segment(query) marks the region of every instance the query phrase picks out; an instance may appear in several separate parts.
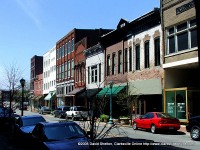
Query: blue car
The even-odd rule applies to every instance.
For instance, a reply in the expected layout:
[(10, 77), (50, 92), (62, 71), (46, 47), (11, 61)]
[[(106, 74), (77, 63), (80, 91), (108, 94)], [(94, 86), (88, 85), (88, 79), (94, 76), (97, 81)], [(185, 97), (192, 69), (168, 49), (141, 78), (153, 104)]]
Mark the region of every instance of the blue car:
[(28, 143), (30, 136), (31, 138), (31, 134), (36, 124), (40, 122), (46, 122), (46, 120), (42, 117), (44, 116), (38, 115), (31, 115), (27, 116), (20, 116), (20, 117), (16, 119), (14, 129), (14, 134), (16, 142), (16, 143), (21, 144), (22, 141), (24, 144), (24, 145)]
[(76, 150), (86, 150), (90, 149), (89, 143), (87, 135), (83, 129), (77, 124), (74, 122), (69, 122), (65, 121), (67, 122), (42, 122), (37, 124), (34, 129), (32, 133), (32, 140), (31, 138), (32, 143), (31, 147), (34, 149), (47, 150), (65, 150), (69, 149)]

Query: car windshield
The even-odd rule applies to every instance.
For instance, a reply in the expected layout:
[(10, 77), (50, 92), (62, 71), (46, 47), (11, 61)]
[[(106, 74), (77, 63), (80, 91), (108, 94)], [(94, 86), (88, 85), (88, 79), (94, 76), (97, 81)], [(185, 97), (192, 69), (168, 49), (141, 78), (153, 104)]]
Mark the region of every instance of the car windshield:
[(87, 109), (83, 107), (78, 107), (77, 106), (76, 111), (87, 111)]
[(77, 138), (84, 137), (85, 135), (85, 134), (79, 126), (72, 124), (68, 124), (70, 125), (64, 124), (66, 125), (61, 125), (53, 126), (45, 127), (44, 131), (46, 136), (47, 140), (59, 140), (68, 139)]
[(40, 122), (44, 122), (46, 120), (42, 117), (34, 117), (30, 118), (24, 118), (23, 121), (23, 126), (30, 126), (35, 125)]
[(63, 110), (68, 111), (70, 110), (70, 107), (64, 107)]
[(156, 113), (157, 117), (160, 118), (175, 118), (170, 115), (166, 113)]

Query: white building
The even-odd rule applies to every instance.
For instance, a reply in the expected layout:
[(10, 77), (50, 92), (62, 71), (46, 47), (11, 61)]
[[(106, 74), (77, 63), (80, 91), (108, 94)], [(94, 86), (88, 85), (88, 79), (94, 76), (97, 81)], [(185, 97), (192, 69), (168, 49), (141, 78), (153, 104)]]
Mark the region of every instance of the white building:
[[(47, 96), (44, 98), (45, 102), (45, 105), (52, 107), (54, 102), (53, 99), (54, 101), (53, 96), (55, 95), (56, 91), (56, 46), (55, 46), (43, 55), (43, 95)], [(51, 100), (53, 101), (53, 103), (48, 102)]]
[(88, 98), (92, 98), (94, 96), (98, 93), (98, 91), (104, 87), (104, 51), (101, 45), (99, 44), (97, 44), (85, 50), (84, 51), (86, 58), (86, 84), (87, 96)]

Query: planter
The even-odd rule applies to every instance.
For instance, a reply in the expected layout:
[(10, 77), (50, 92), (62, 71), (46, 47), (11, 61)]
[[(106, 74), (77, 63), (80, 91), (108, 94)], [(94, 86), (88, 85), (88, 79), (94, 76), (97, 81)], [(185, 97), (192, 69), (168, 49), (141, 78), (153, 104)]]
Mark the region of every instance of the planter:
[(119, 119), (121, 124), (124, 125), (129, 125), (130, 123), (130, 118), (121, 118)]

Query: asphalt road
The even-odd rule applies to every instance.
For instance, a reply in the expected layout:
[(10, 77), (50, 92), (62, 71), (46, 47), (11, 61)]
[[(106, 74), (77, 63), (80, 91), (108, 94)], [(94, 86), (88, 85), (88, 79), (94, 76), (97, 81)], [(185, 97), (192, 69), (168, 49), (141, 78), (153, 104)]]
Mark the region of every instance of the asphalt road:
[[(117, 138), (115, 139), (124, 138), (138, 139), (153, 140), (155, 145), (154, 149), (178, 149), (199, 150), (200, 145), (200, 141), (193, 141), (190, 137), (189, 133), (185, 132), (179, 131), (176, 133), (164, 132), (156, 134), (153, 134), (147, 131), (143, 130), (133, 130), (131, 126), (119, 126), (121, 125), (116, 126), (110, 130), (108, 132), (109, 125), (105, 125), (105, 123), (98, 123), (100, 124), (96, 124), (96, 133), (98, 134), (102, 131), (100, 138)], [(89, 130), (90, 128), (89, 122), (81, 121), (76, 121), (80, 126), (86, 130)], [(64, 119), (54, 118), (52, 115), (48, 114), (47, 115), (43, 115), (46, 120), (49, 121), (53, 121), (66, 120)], [(108, 146), (110, 145), (103, 146), (104, 148), (102, 149), (107, 149), (111, 150), (116, 148), (112, 142), (112, 145)], [(37, 113), (28, 111), (24, 111), (24, 115), (37, 114), (39, 113)], [(17, 109), (16, 113), (19, 114), (22, 112), (18, 110)]]

